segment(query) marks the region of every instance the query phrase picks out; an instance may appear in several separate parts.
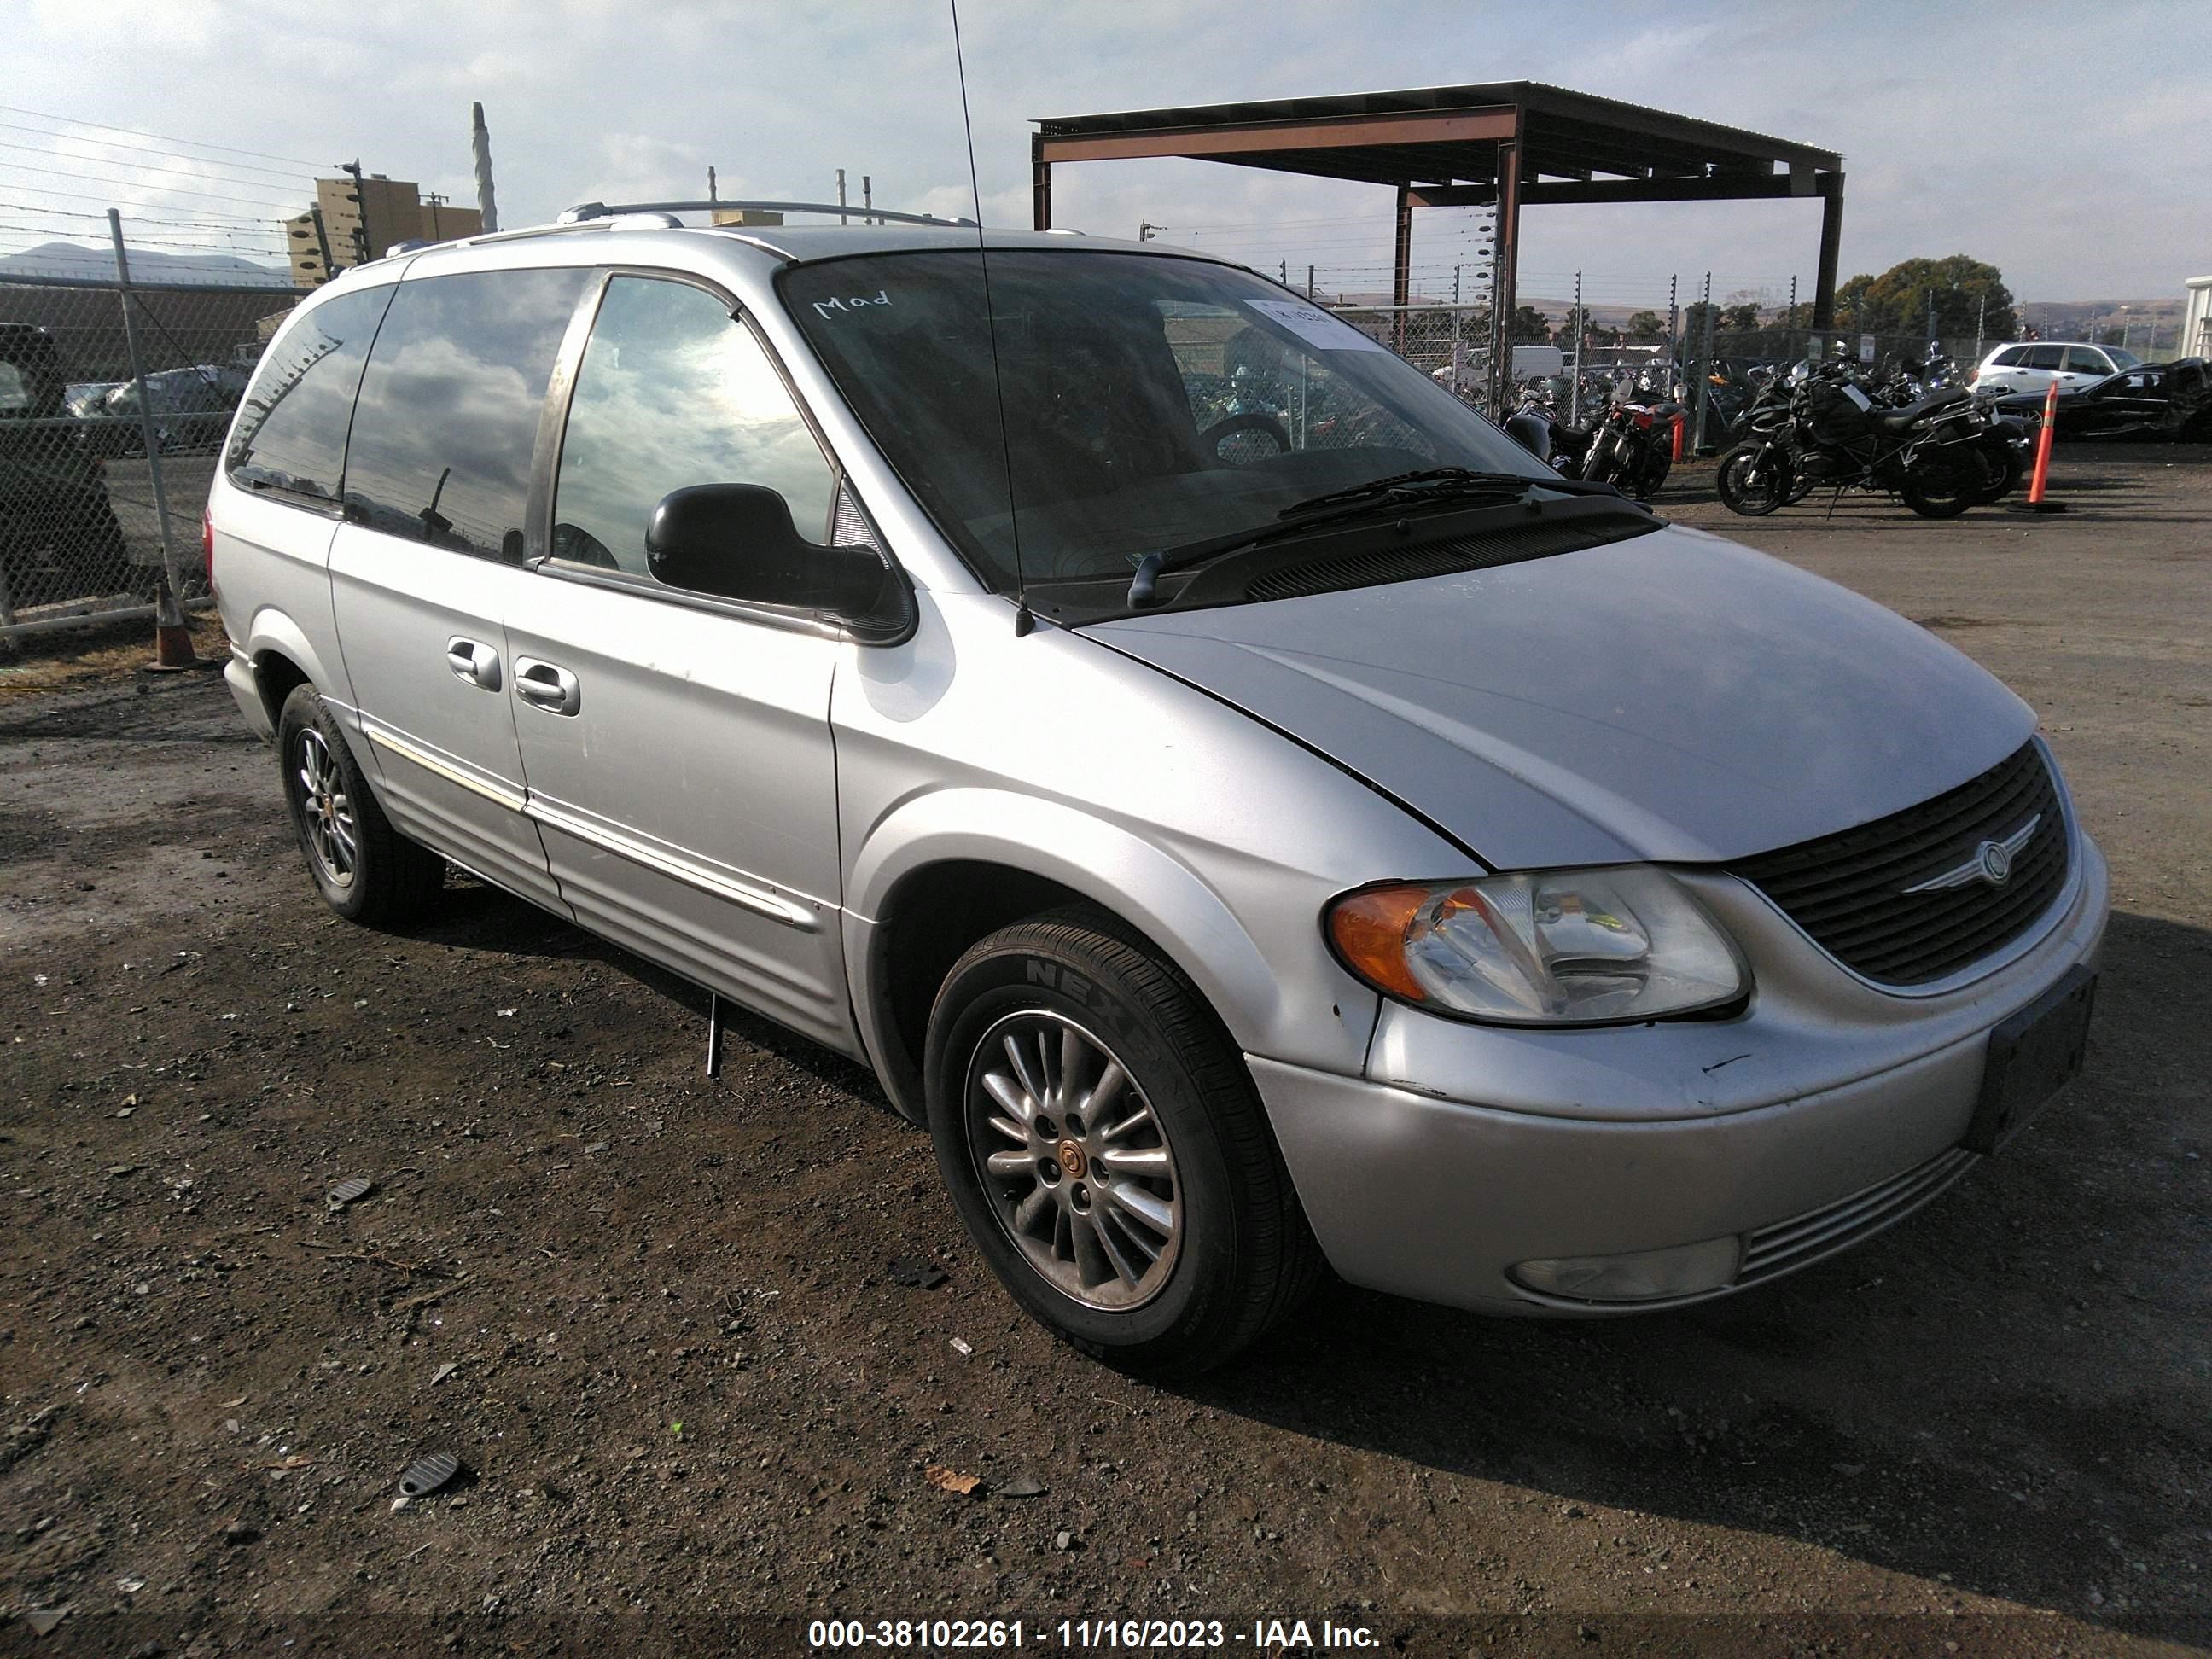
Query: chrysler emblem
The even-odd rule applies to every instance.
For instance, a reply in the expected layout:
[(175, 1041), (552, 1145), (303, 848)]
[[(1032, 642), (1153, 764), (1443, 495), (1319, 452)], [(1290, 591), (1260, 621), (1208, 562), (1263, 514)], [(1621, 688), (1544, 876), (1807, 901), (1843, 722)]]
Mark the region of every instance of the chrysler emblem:
[(2042, 814), (2037, 813), (2014, 832), (2002, 839), (1983, 840), (1967, 861), (1901, 890), (1907, 896), (1959, 888), (1978, 880), (2001, 888), (2011, 877), (2014, 860), (2039, 828)]

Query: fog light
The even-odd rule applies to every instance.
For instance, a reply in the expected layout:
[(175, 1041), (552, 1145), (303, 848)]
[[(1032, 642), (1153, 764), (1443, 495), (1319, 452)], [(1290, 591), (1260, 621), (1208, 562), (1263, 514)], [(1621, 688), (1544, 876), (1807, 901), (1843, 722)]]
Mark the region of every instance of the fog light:
[(1525, 1287), (1547, 1295), (1595, 1303), (1632, 1303), (1691, 1296), (1725, 1287), (1735, 1279), (1741, 1260), (1739, 1239), (1730, 1237), (1656, 1250), (1616, 1255), (1527, 1261), (1512, 1267), (1510, 1275)]

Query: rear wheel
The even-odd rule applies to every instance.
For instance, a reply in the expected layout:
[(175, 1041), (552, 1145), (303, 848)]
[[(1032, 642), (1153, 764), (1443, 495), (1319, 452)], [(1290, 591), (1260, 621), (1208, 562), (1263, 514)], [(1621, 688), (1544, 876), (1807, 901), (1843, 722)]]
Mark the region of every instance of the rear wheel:
[(1958, 517), (1976, 503), (1982, 482), (1978, 470), (1970, 461), (1941, 452), (1917, 463), (1905, 472), (1899, 485), (1899, 494), (1909, 508), (1920, 516), (1940, 520)]
[(931, 1016), (925, 1065), (928, 1117), (941, 1174), (975, 1245), (1018, 1303), (1055, 1334), (1096, 1358), (1155, 1374), (1190, 1374), (1225, 1362), (1292, 1310), (1316, 1280), (1321, 1261), (1240, 1054), (1188, 980), (1102, 912), (1074, 908), (1007, 927), (970, 948), (949, 973)]
[(279, 717), (276, 747), (287, 811), (317, 889), (331, 909), (349, 920), (375, 925), (404, 922), (429, 910), (443, 884), (444, 860), (392, 829), (328, 710), (313, 685), (302, 684), (289, 694)]
[(1786, 500), (1796, 480), (1779, 453), (1763, 444), (1746, 444), (1730, 451), (1723, 458), (1717, 473), (1717, 488), (1722, 502), (1734, 512), (1748, 516), (1763, 516), (1772, 513)]

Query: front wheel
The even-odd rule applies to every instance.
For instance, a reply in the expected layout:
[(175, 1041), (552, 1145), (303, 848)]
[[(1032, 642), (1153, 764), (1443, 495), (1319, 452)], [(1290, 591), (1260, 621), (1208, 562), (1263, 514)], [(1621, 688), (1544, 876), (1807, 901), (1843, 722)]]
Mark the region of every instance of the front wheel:
[(932, 1011), (925, 1063), (928, 1118), (940, 1172), (974, 1244), (1009, 1291), (1040, 1322), (1085, 1352), (1133, 1370), (1186, 1376), (1224, 1363), (1293, 1310), (1319, 1275), (1320, 1258), (1239, 1053), (1187, 978), (1102, 912), (1073, 908), (1010, 926), (973, 945), (951, 969)]
[(1788, 499), (1795, 480), (1781, 453), (1763, 444), (1746, 444), (1731, 450), (1722, 459), (1717, 473), (1717, 488), (1722, 502), (1732, 511), (1747, 516), (1763, 516), (1772, 513)]
[(428, 910), (443, 884), (444, 860), (402, 836), (391, 825), (326, 707), (311, 684), (295, 686), (282, 708), (276, 739), (286, 808), (317, 890), (331, 909), (346, 919), (378, 926), (410, 920)]

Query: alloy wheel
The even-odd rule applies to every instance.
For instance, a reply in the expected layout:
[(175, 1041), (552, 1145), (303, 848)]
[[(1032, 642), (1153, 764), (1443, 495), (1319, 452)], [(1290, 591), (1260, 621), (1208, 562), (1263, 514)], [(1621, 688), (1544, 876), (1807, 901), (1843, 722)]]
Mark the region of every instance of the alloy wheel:
[(343, 776), (320, 732), (310, 727), (301, 731), (295, 781), (301, 793), (301, 821), (305, 827), (309, 851), (323, 879), (332, 887), (347, 888), (354, 882), (358, 864), (358, 831)]
[(967, 1138), (987, 1201), (1006, 1235), (1037, 1273), (1061, 1293), (1089, 1308), (1123, 1313), (1158, 1296), (1174, 1269), (1183, 1233), (1182, 1190), (1164, 1127), (1127, 1067), (1097, 1034), (1059, 1013), (1026, 1009), (1000, 1019), (983, 1034), (969, 1062), (966, 1089)]

